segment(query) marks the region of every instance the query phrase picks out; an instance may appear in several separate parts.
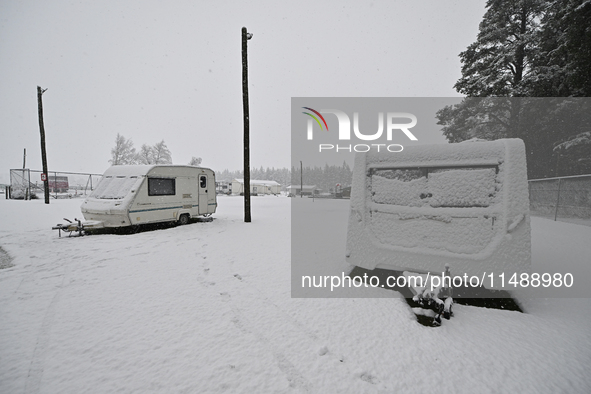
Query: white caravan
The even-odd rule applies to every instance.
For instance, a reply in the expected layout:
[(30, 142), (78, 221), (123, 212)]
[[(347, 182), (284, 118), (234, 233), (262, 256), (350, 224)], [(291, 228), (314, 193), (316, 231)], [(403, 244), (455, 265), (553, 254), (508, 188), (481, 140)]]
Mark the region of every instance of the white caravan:
[[(405, 147), (401, 153), (370, 152), (357, 155), (353, 173), (346, 255), (348, 264), (371, 270), (377, 268), (425, 273), (440, 274), (447, 263), (453, 275), (486, 276), (485, 287), (498, 288), (500, 274), (528, 272), (531, 260), (529, 203), (524, 143), (519, 138), (493, 141), (467, 141), (463, 143)], [(496, 279), (491, 287), (490, 274)]]
[(85, 219), (84, 228), (89, 229), (105, 227), (122, 227), (149, 223), (168, 222), (188, 223), (191, 217), (208, 216), (215, 213), (217, 205), (216, 198), (215, 175), (211, 169), (184, 165), (119, 165), (110, 167), (104, 174), (97, 187), (83, 203), (81, 209)]

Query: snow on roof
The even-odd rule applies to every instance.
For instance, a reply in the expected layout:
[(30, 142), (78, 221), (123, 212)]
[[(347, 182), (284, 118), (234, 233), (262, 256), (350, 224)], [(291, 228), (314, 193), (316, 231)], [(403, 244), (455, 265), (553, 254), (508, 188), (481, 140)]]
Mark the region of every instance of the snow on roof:
[(380, 163), (389, 166), (394, 165), (398, 167), (429, 166), (436, 166), (457, 165), (460, 161), (464, 164), (469, 163), (472, 165), (499, 165), (505, 156), (505, 148), (507, 143), (511, 143), (511, 139), (504, 140), (488, 141), (484, 142), (480, 141), (467, 141), (460, 143), (425, 145), (417, 145), (405, 147), (403, 151), (393, 154), (386, 151), (375, 152), (371, 151), (367, 153), (367, 162), (372, 164), (372, 167), (380, 167)]
[(114, 165), (107, 169), (103, 175), (106, 176), (118, 175), (119, 176), (137, 176), (146, 175), (155, 165)]
[(198, 167), (186, 165), (162, 164), (153, 164), (149, 165), (118, 165), (112, 166), (106, 170), (103, 176), (140, 176), (148, 174), (148, 172), (154, 168), (159, 167), (179, 167), (196, 168), (200, 168), (207, 169), (204, 167)]
[[(252, 180), (251, 178), (250, 183), (251, 185), (255, 184), (259, 185), (272, 186), (278, 186), (280, 185), (278, 182), (270, 180)], [(240, 178), (242, 179), (234, 179), (233, 182), (237, 182), (242, 184), (244, 183), (244, 179)]]

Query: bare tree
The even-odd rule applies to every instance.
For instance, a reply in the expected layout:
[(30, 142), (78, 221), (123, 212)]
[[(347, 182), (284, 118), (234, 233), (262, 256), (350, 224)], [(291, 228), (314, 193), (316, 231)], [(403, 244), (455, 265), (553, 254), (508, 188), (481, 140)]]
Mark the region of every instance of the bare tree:
[(153, 149), (153, 154), (154, 164), (172, 164), (171, 152), (170, 151), (163, 140), (153, 146), (152, 151)]
[(137, 161), (141, 164), (149, 165), (150, 164), (157, 164), (155, 163), (154, 154), (154, 147), (143, 144), (141, 148), (139, 153), (137, 155)]
[(191, 160), (188, 164), (192, 166), (199, 166), (201, 164), (202, 160), (202, 158), (193, 156)]
[(111, 151), (112, 158), (108, 161), (113, 165), (128, 165), (136, 163), (136, 152), (131, 139), (127, 139), (118, 133), (116, 139), (116, 145)]

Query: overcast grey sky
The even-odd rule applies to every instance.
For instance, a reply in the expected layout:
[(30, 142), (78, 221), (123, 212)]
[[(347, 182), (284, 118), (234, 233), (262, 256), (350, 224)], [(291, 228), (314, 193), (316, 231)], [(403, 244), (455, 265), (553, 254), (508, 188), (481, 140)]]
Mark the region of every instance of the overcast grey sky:
[(8, 183), (9, 169), (22, 167), (23, 148), (27, 148), (27, 168), (41, 169), (36, 85), (49, 89), (43, 96), (49, 170), (102, 173), (107, 168), (117, 132), (133, 140), (136, 148), (164, 140), (171, 151), (174, 164), (187, 164), (192, 156), (203, 157), (203, 164), (217, 171), (242, 168), (241, 27), (245, 26), (255, 35), (249, 42), (249, 76), (251, 127), (251, 165), (257, 167), (290, 167), (290, 97), (322, 96), (357, 97), (457, 97), (452, 87), (461, 74), (458, 54), (474, 41), (484, 12), (485, 0), (296, 1), (292, 2), (268, 1), (25, 1), (3, 0), (0, 6), (0, 183)]

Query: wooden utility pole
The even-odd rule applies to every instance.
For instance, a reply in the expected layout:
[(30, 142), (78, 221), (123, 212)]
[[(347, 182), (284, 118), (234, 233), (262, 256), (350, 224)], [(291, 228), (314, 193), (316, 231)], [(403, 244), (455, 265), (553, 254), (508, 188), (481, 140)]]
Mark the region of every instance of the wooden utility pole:
[(244, 207), (245, 211), (244, 222), (251, 222), (250, 195), (250, 180), (249, 157), (249, 114), (248, 91), (248, 75), (247, 52), (247, 40), (252, 39), (252, 34), (247, 32), (246, 27), (242, 27), (242, 74), (243, 104), (244, 128), (244, 201), (245, 205)]
[(45, 204), (49, 204), (49, 189), (48, 172), (46, 152), (45, 134), (43, 118), (42, 95), (47, 89), (43, 89), (37, 85), (38, 109), (39, 119), (39, 123), (41, 139), (41, 144), (42, 162), (44, 177), (44, 188)]
[(27, 168), (26, 167), (26, 148), (24, 148), (23, 159), (23, 169)]

